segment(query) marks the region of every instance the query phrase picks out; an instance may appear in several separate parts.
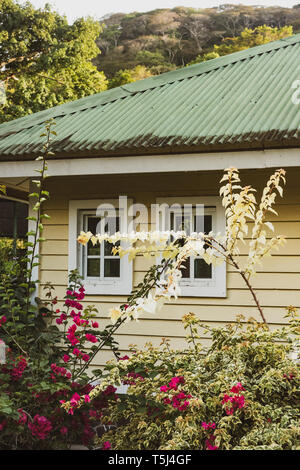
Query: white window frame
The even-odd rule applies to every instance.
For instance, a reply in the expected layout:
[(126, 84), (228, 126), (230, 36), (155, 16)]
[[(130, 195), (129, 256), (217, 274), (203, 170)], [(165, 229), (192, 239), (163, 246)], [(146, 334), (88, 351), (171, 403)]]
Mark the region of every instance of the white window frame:
[[(212, 279), (183, 279), (180, 281), (181, 293), (181, 297), (211, 297), (224, 298), (227, 296), (226, 287), (226, 275), (227, 273), (226, 264), (225, 262), (218, 266), (212, 266)], [(157, 198), (156, 203), (161, 205), (165, 203), (171, 206), (174, 204), (178, 204), (182, 205), (187, 204), (194, 206), (202, 204), (204, 205), (204, 214), (212, 215), (212, 230), (215, 234), (219, 232), (224, 234), (226, 227), (225, 211), (222, 205), (219, 197), (209, 196), (204, 197), (198, 196), (190, 197), (175, 197)], [(156, 221), (157, 230), (161, 230), (159, 217)]]
[[(77, 238), (83, 228), (81, 222), (82, 216), (86, 215), (90, 212), (96, 215), (96, 210), (98, 206), (102, 205), (102, 207), (107, 204), (108, 210), (113, 206), (118, 210), (118, 214), (120, 218), (120, 229), (121, 233), (124, 225), (126, 214), (124, 209), (118, 207), (119, 202), (118, 199), (101, 199), (97, 200), (69, 200), (69, 261), (68, 263), (69, 271), (77, 269), (82, 276), (82, 261), (84, 247), (77, 242)], [(86, 294), (91, 295), (130, 295), (132, 290), (133, 278), (133, 263), (128, 261), (127, 255), (120, 259), (120, 278), (106, 278), (104, 281), (96, 278), (84, 278), (82, 282), (85, 288)]]

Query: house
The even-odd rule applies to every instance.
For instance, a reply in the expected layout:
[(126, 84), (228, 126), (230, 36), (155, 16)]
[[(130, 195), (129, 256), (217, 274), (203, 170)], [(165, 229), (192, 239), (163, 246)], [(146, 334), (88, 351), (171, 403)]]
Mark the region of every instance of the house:
[(6, 194), (1, 194), (0, 201), (0, 238), (8, 238), (13, 240), (14, 252), (17, 248), (17, 241), (26, 238), (26, 234), (28, 230), (27, 224), (28, 210), (28, 184), (24, 183), (23, 187), (22, 182), (10, 179), (6, 189)]
[[(224, 228), (224, 215), (219, 196), (219, 184), (224, 168), (238, 167), (244, 185), (251, 184), (260, 192), (274, 169), (281, 168), (287, 169), (287, 183), (283, 199), (278, 198), (278, 217), (271, 215), (277, 233), (287, 236), (287, 244), (264, 262), (253, 282), (268, 322), (272, 327), (286, 323), (284, 308), (288, 305), (300, 306), (300, 34), (292, 37), (146, 79), (0, 125), (0, 180), (7, 183), (14, 192), (20, 183), (29, 185), (38, 163), (32, 160), (39, 155), (44, 122), (51, 117), (55, 118), (57, 136), (52, 144), (55, 155), (49, 162), (47, 186), (51, 196), (46, 209), (51, 218), (47, 223), (44, 234), (47, 240), (41, 247), (40, 288), (50, 280), (55, 286), (59, 299), (63, 298), (67, 284), (68, 271), (77, 267), (82, 273), (87, 292), (86, 304), (95, 304), (99, 310), (99, 317), (103, 324), (107, 322), (109, 308), (124, 302), (131, 289), (141, 281), (150, 262), (138, 257), (133, 263), (111, 257), (109, 251), (97, 248), (80, 248), (75, 239), (82, 229), (96, 230), (99, 220), (96, 209), (102, 204), (112, 211), (111, 220), (122, 228), (127, 212), (120, 204), (119, 195), (149, 208), (155, 203), (205, 205), (206, 230)], [(205, 269), (200, 260), (193, 259), (182, 282), (182, 294), (177, 301), (167, 303), (159, 314), (145, 314), (140, 321), (124, 324), (116, 337), (125, 353), (130, 343), (142, 346), (150, 340), (157, 345), (163, 336), (171, 338), (171, 345), (181, 347), (184, 332), (180, 319), (185, 313), (194, 312), (204, 321), (218, 325), (235, 321), (237, 314), (259, 318), (252, 298), (239, 275), (230, 268)], [(139, 221), (141, 230), (155, 229), (155, 221), (150, 225), (149, 215)], [(101, 364), (111, 356), (108, 350), (97, 360)], [(247, 254), (247, 246), (243, 246), (242, 255)], [(171, 222), (176, 225), (176, 212)]]

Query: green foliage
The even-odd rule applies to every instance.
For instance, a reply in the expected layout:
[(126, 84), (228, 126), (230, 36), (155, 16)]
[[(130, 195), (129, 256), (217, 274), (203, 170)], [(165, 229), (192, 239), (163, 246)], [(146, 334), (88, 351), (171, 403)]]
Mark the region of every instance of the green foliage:
[[(296, 33), (300, 31), (300, 8), (267, 7), (224, 4), (214, 8), (200, 9), (180, 7), (172, 9), (158, 9), (143, 13), (133, 13), (128, 15), (121, 13), (110, 15), (102, 20), (103, 31), (97, 40), (97, 44), (103, 54), (93, 61), (111, 79), (119, 70), (131, 69), (140, 64), (150, 68), (153, 75), (175, 68), (199, 61), (210, 60), (209, 54), (213, 52), (223, 56), (226, 52), (225, 46), (230, 46), (232, 52), (246, 47), (251, 47), (286, 36), (291, 33), (283, 27), (292, 27)], [(224, 51), (215, 50), (214, 45), (223, 47)], [(248, 31), (244, 35), (244, 40), (240, 39), (241, 33)], [(228, 40), (223, 38), (233, 38), (232, 42)], [(151, 61), (160, 62), (152, 65)], [(253, 35), (249, 31), (257, 31)], [(267, 27), (272, 28), (268, 32)], [(256, 29), (262, 27), (261, 31)]]
[(267, 43), (291, 36), (293, 34), (293, 30), (292, 26), (287, 26), (280, 28), (273, 28), (265, 25), (261, 25), (254, 29), (246, 29), (242, 31), (240, 36), (230, 38), (225, 38), (220, 45), (214, 45), (212, 51), (202, 55), (198, 55), (195, 60), (191, 61), (188, 65), (191, 65), (220, 57), (229, 54)]
[(151, 76), (151, 72), (144, 66), (142, 65), (138, 65), (133, 69), (129, 70), (127, 69), (123, 70), (119, 70), (114, 77), (110, 80), (109, 81), (108, 87), (109, 89), (127, 84), (127, 83), (131, 83)]
[(136, 59), (139, 61), (140, 65), (143, 65), (147, 67), (158, 66), (160, 65), (171, 66), (171, 64), (166, 62), (164, 57), (162, 53), (160, 52), (153, 52), (145, 50), (144, 50), (137, 52)]
[(247, 28), (243, 31), (242, 31), (240, 36), (235, 37), (231, 38), (227, 38), (222, 41), (221, 45), (214, 45), (214, 52), (221, 56), (225, 55), (242, 50), (268, 43), (269, 42), (292, 36), (293, 32), (292, 26), (285, 26), (281, 28), (273, 28), (265, 25), (261, 25), (254, 29), (249, 29)]
[[(93, 388), (87, 369), (91, 361), (102, 348), (108, 347), (117, 355), (118, 345), (114, 339), (110, 325), (102, 330), (98, 329), (98, 323), (93, 321), (96, 309), (92, 306), (83, 307), (79, 301), (84, 299), (84, 289), (81, 284), (80, 277), (75, 270), (69, 274), (69, 288), (66, 293), (63, 312), (55, 306), (58, 302), (51, 285), (46, 285), (46, 302), (36, 298), (34, 303), (32, 297), (39, 281), (33, 278), (34, 268), (39, 265), (39, 256), (36, 249), (43, 241), (43, 221), (50, 218), (43, 210), (43, 204), (51, 196), (44, 187), (48, 166), (46, 158), (51, 157), (50, 144), (56, 133), (53, 129), (54, 122), (50, 120), (45, 125), (43, 152), (35, 161), (41, 162), (41, 167), (35, 170), (39, 176), (33, 182), (36, 188), (30, 195), (34, 214), (28, 217), (33, 228), (27, 233), (28, 239), (21, 248), (26, 252), (20, 257), (12, 257), (12, 243), (8, 240), (0, 240), (0, 342), (5, 343), (6, 363), (0, 366), (0, 449), (68, 449), (71, 445), (80, 441), (89, 448), (94, 435), (93, 424), (101, 415), (101, 410), (107, 401), (107, 392), (102, 399), (93, 403), (93, 409), (89, 409), (88, 400), (76, 415), (65, 413), (60, 404), (68, 398), (73, 399), (80, 394), (88, 394)], [(93, 371), (94, 380), (101, 377), (102, 370)], [(71, 320), (72, 326), (67, 330)]]
[[(160, 349), (149, 344), (144, 350), (138, 350), (133, 346), (132, 357), (110, 364), (110, 373), (114, 379), (119, 375), (120, 382), (129, 384), (128, 394), (110, 405), (106, 412), (106, 421), (118, 424), (117, 428), (108, 432), (99, 440), (98, 444), (109, 441), (113, 450), (147, 449), (154, 450), (203, 450), (207, 449), (234, 450), (278, 450), (299, 449), (300, 443), (299, 423), (300, 413), (299, 385), (300, 381), (299, 361), (292, 360), (290, 356), (299, 342), (300, 323), (293, 308), (288, 309), (289, 324), (283, 329), (274, 330), (249, 318), (246, 323), (241, 315), (236, 323), (217, 328), (202, 325), (193, 313), (183, 317), (184, 327), (188, 332), (186, 349), (181, 351), (171, 350), (167, 340), (163, 340)], [(201, 349), (200, 338), (209, 333), (213, 342), (207, 349)], [(174, 376), (178, 382), (174, 387)]]
[[(14, 299), (11, 303), (7, 305), (5, 321), (0, 317), (0, 331), (6, 345), (6, 363), (0, 367), (0, 448), (14, 450), (68, 449), (75, 443), (81, 443), (90, 448), (95, 432), (93, 428), (96, 417), (100, 418), (103, 400), (93, 403), (92, 409), (87, 403), (75, 416), (65, 413), (60, 406), (60, 402), (77, 393), (88, 394), (93, 387), (89, 385), (90, 378), (84, 373), (78, 377), (77, 373), (81, 366), (81, 359), (75, 356), (71, 359), (67, 354), (71, 354), (72, 349), (66, 338), (66, 321), (62, 330), (54, 322), (56, 314), (55, 306), (58, 302), (52, 295), (51, 287), (47, 286), (48, 302), (40, 303), (31, 310), (34, 314), (28, 323), (24, 317), (25, 308), (21, 309), (19, 302)], [(78, 276), (73, 272), (70, 277), (70, 290), (78, 287)], [(87, 321), (94, 316), (92, 308), (87, 308), (82, 312), (83, 318)], [(83, 337), (89, 332), (88, 328), (81, 332)], [(22, 351), (20, 344), (27, 350)]]
[(220, 56), (217, 52), (210, 52), (203, 55), (199, 55), (192, 61), (188, 64), (186, 65), (192, 65), (210, 60), (217, 58), (221, 57)]
[(53, 11), (46, 5), (44, 9), (36, 9), (28, 2), (22, 6), (14, 0), (3, 0), (0, 5), (0, 39), (1, 43), (0, 58), (1, 69), (0, 80), (4, 80), (6, 84), (6, 103), (0, 107), (0, 122), (10, 120), (95, 93), (105, 90), (107, 85), (105, 75), (92, 65), (91, 60), (99, 54), (95, 41), (101, 31), (99, 23), (89, 18), (76, 20), (73, 25), (69, 25), (66, 18)]

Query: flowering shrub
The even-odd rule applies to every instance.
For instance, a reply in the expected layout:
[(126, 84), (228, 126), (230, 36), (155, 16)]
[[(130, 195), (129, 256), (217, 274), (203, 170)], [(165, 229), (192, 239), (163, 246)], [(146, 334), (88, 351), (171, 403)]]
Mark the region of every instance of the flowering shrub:
[[(121, 257), (128, 253), (130, 260), (139, 254), (146, 257), (157, 256), (164, 258), (149, 270), (139, 288), (129, 298), (126, 304), (111, 309), (109, 313), (115, 329), (124, 322), (137, 318), (144, 312), (156, 313), (165, 301), (180, 295), (181, 267), (189, 256), (201, 256), (207, 263), (216, 265), (226, 262), (241, 275), (256, 304), (262, 323), (250, 322), (245, 330), (240, 319), (235, 325), (219, 329), (206, 328), (213, 338), (211, 349), (201, 352), (197, 339), (197, 319), (191, 314), (184, 316), (185, 327), (191, 329), (187, 339), (190, 348), (183, 351), (171, 351), (167, 345), (162, 351), (151, 346), (145, 351), (135, 351), (132, 355), (107, 366), (108, 376), (102, 375), (102, 383), (88, 394), (91, 401), (109, 385), (122, 383), (129, 386), (128, 395), (110, 404), (101, 421), (119, 424), (117, 431), (110, 431), (97, 443), (101, 449), (184, 449), (207, 450), (230, 449), (290, 449), (298, 447), (299, 399), (295, 396), (299, 379), (299, 368), (288, 356), (292, 346), (277, 342), (284, 340), (292, 342), (292, 334), (299, 333), (299, 325), (290, 309), (290, 327), (282, 330), (270, 331), (266, 323), (266, 319), (250, 280), (261, 260), (283, 244), (285, 240), (283, 236), (268, 238), (266, 229), (274, 230), (273, 226), (266, 218), (269, 212), (276, 213), (272, 207), (278, 194), (282, 196), (285, 179), (285, 170), (277, 170), (270, 177), (258, 204), (254, 195), (255, 190), (250, 186), (241, 187), (238, 169), (232, 168), (225, 171), (220, 192), (226, 216), (226, 234), (173, 232), (139, 232), (107, 234), (96, 234), (81, 232), (78, 242), (84, 245), (90, 241), (93, 245), (107, 241), (114, 245), (113, 252)], [(241, 267), (239, 244), (248, 238), (249, 222), (254, 222), (249, 245), (249, 255)], [(85, 404), (85, 397), (76, 397), (76, 408), (80, 409)], [(69, 414), (74, 404), (70, 401), (62, 405)], [(119, 242), (128, 242), (124, 249)]]
[[(111, 325), (101, 330), (95, 318), (95, 310), (91, 305), (84, 308), (82, 304), (85, 294), (78, 275), (75, 271), (70, 273), (69, 283), (62, 309), (58, 307), (58, 300), (54, 295), (52, 285), (46, 285), (46, 302), (36, 298), (36, 303), (32, 303), (32, 295), (36, 287), (36, 282), (33, 277), (34, 268), (39, 264), (36, 248), (42, 242), (43, 220), (50, 217), (40, 209), (43, 203), (49, 198), (49, 192), (44, 189), (43, 184), (47, 174), (47, 164), (46, 157), (51, 155), (50, 149), (51, 135), (56, 135), (52, 128), (52, 122), (47, 122), (42, 155), (35, 160), (42, 162), (41, 169), (36, 170), (40, 176), (35, 182), (36, 191), (29, 195), (34, 202), (33, 209), (34, 216), (29, 217), (34, 228), (27, 234), (29, 239), (24, 245), (24, 254), (22, 259), (12, 259), (6, 246), (0, 247), (0, 259), (5, 261), (0, 265), (0, 336), (7, 346), (5, 364), (0, 366), (0, 449), (66, 449), (75, 443), (82, 443), (89, 448), (95, 435), (93, 425), (98, 422), (103, 410), (111, 399), (115, 400), (115, 387), (108, 387), (90, 404), (89, 394), (93, 389), (93, 380), (101, 377), (102, 370), (93, 370), (93, 377), (86, 373), (88, 366), (95, 356), (103, 347), (110, 347), (117, 356), (117, 343), (114, 342)], [(67, 415), (61, 406), (66, 400), (70, 400), (71, 407)], [(74, 414), (78, 400), (84, 396), (84, 405)]]
[[(202, 234), (142, 232), (129, 234), (97, 235), (82, 232), (77, 240), (84, 244), (90, 241), (94, 244), (108, 241), (114, 245), (112, 252), (132, 259), (138, 254), (163, 256), (162, 261), (151, 268), (124, 304), (110, 309), (111, 324), (100, 330), (93, 307), (82, 308), (85, 293), (75, 272), (71, 273), (63, 309), (58, 308), (51, 286), (47, 285), (47, 302), (36, 306), (30, 301), (36, 286), (32, 276), (38, 259), (37, 246), (42, 243), (43, 219), (50, 216), (41, 212), (41, 204), (50, 197), (42, 184), (47, 175), (47, 161), (52, 132), (50, 123), (45, 127), (47, 140), (41, 160), (40, 179), (35, 181), (38, 191), (29, 195), (36, 201), (33, 207), (34, 216), (30, 218), (36, 228), (27, 234), (30, 238), (23, 264), (22, 296), (16, 299), (10, 276), (2, 275), (0, 286), (0, 332), (8, 347), (6, 364), (0, 367), (0, 445), (2, 449), (66, 449), (79, 440), (90, 448), (95, 437), (93, 423), (118, 424), (118, 431), (110, 431), (96, 444), (102, 449), (190, 449), (207, 450), (230, 449), (295, 449), (299, 440), (299, 399), (296, 395), (299, 382), (299, 367), (288, 358), (292, 343), (291, 333), (299, 332), (299, 324), (291, 313), (290, 330), (268, 331), (263, 311), (249, 280), (261, 259), (285, 242), (282, 236), (266, 239), (266, 227), (272, 230), (272, 224), (266, 221), (266, 212), (274, 212), (273, 206), (277, 193), (282, 196), (282, 186), (285, 182), (285, 170), (278, 170), (270, 177), (258, 207), (251, 186), (241, 187), (238, 172), (235, 168), (227, 170), (222, 180), (226, 183), (221, 189), (227, 224), (225, 234)], [(162, 350), (150, 347), (145, 351), (132, 351), (132, 356), (120, 358), (113, 334), (124, 322), (136, 319), (143, 312), (155, 313), (165, 301), (180, 295), (181, 268), (187, 257), (200, 256), (209, 264), (228, 263), (239, 272), (250, 291), (264, 323), (251, 322), (245, 331), (241, 322), (227, 328), (209, 329), (213, 340), (211, 348), (203, 354), (197, 341), (197, 319), (191, 314), (184, 317), (185, 327), (192, 331), (187, 338), (190, 348), (183, 351), (171, 351), (167, 345)], [(94, 377), (102, 380), (96, 387), (86, 372), (94, 357), (105, 346), (110, 346), (119, 362), (107, 364), (105, 371), (93, 371)], [(249, 256), (243, 270), (238, 263), (239, 252), (238, 242), (247, 236), (249, 221), (254, 221)], [(115, 384), (129, 385), (128, 396), (117, 397)], [(129, 248), (123, 249), (119, 241), (129, 241)], [(287, 345), (276, 340), (291, 341)]]
[[(89, 395), (95, 386), (90, 384), (91, 380), (84, 371), (99, 342), (103, 341), (103, 332), (99, 330), (98, 323), (94, 321), (94, 310), (91, 306), (84, 309), (80, 301), (84, 299), (84, 290), (78, 281), (77, 275), (73, 273), (70, 277), (70, 287), (67, 291), (63, 311), (57, 308), (56, 298), (52, 296), (52, 289), (48, 285), (47, 290), (48, 301), (41, 310), (36, 318), (36, 324), (31, 322), (30, 329), (24, 325), (19, 334), (10, 337), (15, 328), (11, 317), (1, 318), (0, 332), (7, 345), (6, 363), (0, 366), (0, 449), (68, 449), (73, 443), (81, 443), (90, 448), (95, 436), (94, 426), (99, 423), (103, 410), (110, 400), (116, 400), (115, 387), (107, 387), (91, 405)], [(67, 415), (60, 405), (69, 399), (73, 405)], [(25, 338), (29, 342), (23, 355), (19, 353), (15, 343), (25, 346)], [(81, 395), (85, 397), (85, 405), (73, 414)], [(43, 341), (36, 340), (36, 333), (45, 337)], [(53, 324), (55, 316), (60, 329)], [(99, 376), (102, 371), (96, 371), (94, 376)], [(44, 347), (45, 338), (48, 346)]]
[[(300, 444), (300, 427), (299, 364), (290, 358), (300, 326), (295, 310), (290, 308), (288, 313), (289, 323), (285, 328), (271, 331), (268, 327), (253, 320), (246, 321), (240, 316), (235, 324), (220, 328), (212, 328), (201, 324), (192, 313), (183, 317), (184, 325), (188, 330), (192, 326), (193, 338), (187, 337), (189, 347), (181, 351), (171, 350), (165, 341), (160, 349), (149, 345), (145, 350), (133, 351), (130, 357), (124, 360), (113, 361), (106, 367), (112, 380), (127, 383), (129, 374), (138, 374), (134, 381), (130, 382), (127, 394), (112, 402), (105, 411), (102, 421), (118, 423), (119, 427), (106, 433), (97, 442), (98, 448), (118, 450), (142, 449), (179, 450), (190, 450), (298, 449)], [(202, 350), (197, 338), (198, 328), (204, 328), (210, 332), (213, 344), (206, 350)]]

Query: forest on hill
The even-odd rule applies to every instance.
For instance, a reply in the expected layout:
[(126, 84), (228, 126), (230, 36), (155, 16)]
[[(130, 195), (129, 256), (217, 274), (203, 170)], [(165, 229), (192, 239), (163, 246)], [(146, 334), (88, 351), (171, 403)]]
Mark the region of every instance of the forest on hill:
[(292, 8), (250, 6), (225, 4), (215, 8), (201, 9), (182, 7), (170, 9), (158, 9), (144, 13), (135, 12), (130, 14), (117, 13), (109, 15), (100, 20), (103, 30), (96, 42), (101, 52), (94, 61), (98, 68), (110, 79), (120, 70), (131, 70), (138, 66), (146, 67), (149, 74), (156, 74), (187, 65), (204, 55), (214, 51), (214, 46), (218, 46), (223, 43), (226, 38), (233, 38), (238, 36), (246, 29), (252, 30), (263, 25), (279, 29), (291, 25), (294, 33), (300, 32), (300, 3)]

